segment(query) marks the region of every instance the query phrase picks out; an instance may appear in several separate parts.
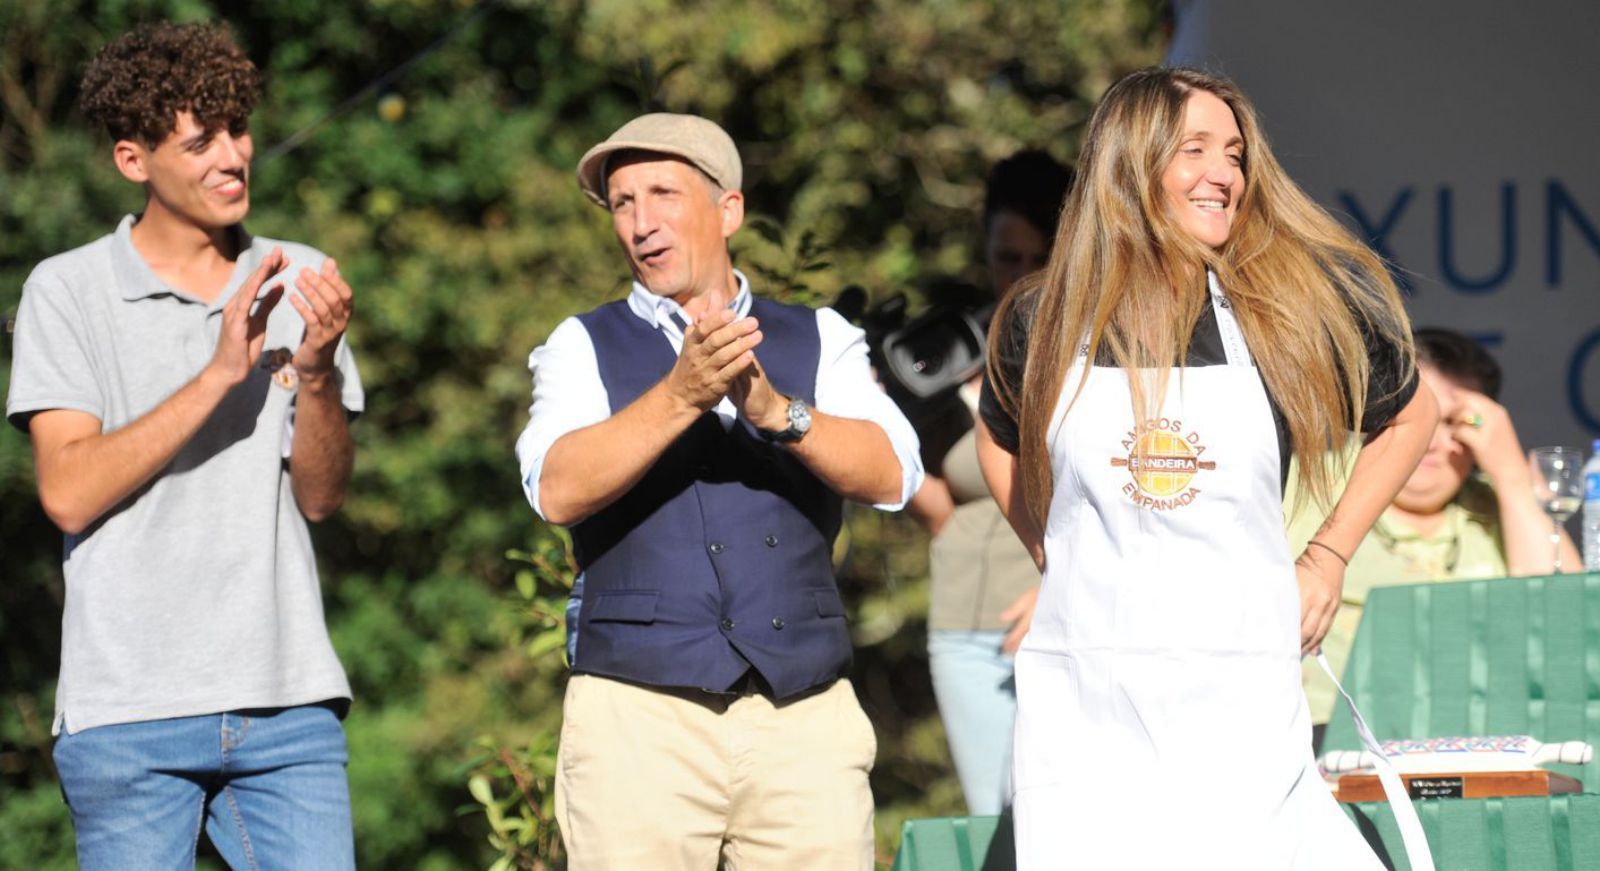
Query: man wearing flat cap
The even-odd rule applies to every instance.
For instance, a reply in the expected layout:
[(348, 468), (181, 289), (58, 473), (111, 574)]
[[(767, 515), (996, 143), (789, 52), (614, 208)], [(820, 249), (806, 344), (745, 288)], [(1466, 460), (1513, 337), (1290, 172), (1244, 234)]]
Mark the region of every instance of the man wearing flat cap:
[(914, 431), (872, 380), (863, 333), (834, 313), (754, 297), (745, 276), (732, 267), (727, 240), (743, 223), (742, 167), (736, 147), (720, 126), (693, 115), (651, 114), (634, 119), (587, 153), (577, 167), (580, 188), (610, 215), (634, 281), (628, 297), (563, 321), (530, 358), (534, 389), (529, 421), (517, 444), (524, 489), (535, 511), (548, 522), (570, 527), (581, 572), (568, 613), (568, 655), (574, 672), (566, 693), (556, 787), (557, 815), (573, 869), (870, 869), (873, 865), (872, 802), (868, 780), (876, 739), (846, 677), (852, 647), (830, 559), (844, 498), (894, 511), (917, 489), (921, 476)]

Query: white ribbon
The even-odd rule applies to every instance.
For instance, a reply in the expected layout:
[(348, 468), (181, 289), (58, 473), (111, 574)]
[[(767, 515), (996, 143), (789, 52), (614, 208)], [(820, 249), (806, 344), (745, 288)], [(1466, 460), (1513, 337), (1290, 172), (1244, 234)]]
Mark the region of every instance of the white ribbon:
[(1376, 759), (1374, 766), (1399, 828), (1411, 871), (1434, 871), (1435, 867), (1427, 840), (1418, 816), (1403, 782), (1390, 762), (1350, 696), (1343, 688), (1324, 655), (1319, 651), (1316, 656), (1317, 661), (1346, 702), (1358, 734), (1363, 743)]

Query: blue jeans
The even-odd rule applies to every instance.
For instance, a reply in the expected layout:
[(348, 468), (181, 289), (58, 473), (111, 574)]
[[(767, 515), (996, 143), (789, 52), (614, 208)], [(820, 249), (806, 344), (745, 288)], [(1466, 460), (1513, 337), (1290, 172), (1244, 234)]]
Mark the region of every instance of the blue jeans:
[(1012, 658), (999, 650), (1005, 633), (999, 631), (932, 630), (929, 635), (930, 668), (936, 699), (970, 815), (998, 815), (1008, 802), (1012, 737), (1016, 706)]
[(253, 710), (98, 727), (58, 736), (54, 756), (75, 827), (79, 865), (86, 871), (117, 868), (164, 869), (192, 868), (202, 821), (212, 843), (233, 869), (354, 869), (354, 853), (346, 769), (347, 747), (341, 724), (330, 706), (310, 706)]

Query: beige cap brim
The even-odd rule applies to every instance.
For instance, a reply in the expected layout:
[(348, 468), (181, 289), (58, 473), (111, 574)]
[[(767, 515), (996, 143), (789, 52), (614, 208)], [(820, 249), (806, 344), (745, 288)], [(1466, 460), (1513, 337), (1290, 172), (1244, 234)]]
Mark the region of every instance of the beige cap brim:
[(622, 151), (639, 151), (659, 153), (682, 159), (709, 175), (711, 171), (685, 150), (662, 146), (658, 143), (619, 141), (606, 141), (591, 148), (581, 159), (578, 165), (578, 177), (580, 186), (589, 199), (598, 205), (609, 208), (605, 195), (605, 186), (608, 157)]

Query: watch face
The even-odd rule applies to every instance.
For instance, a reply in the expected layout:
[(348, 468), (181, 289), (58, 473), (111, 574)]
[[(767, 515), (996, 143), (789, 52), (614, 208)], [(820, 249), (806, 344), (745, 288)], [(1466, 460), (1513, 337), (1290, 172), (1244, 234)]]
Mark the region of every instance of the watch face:
[(787, 428), (776, 432), (757, 429), (758, 433), (769, 442), (790, 443), (800, 440), (810, 429), (812, 419), (809, 406), (801, 399), (791, 399), (786, 409)]
[(798, 434), (803, 434), (807, 432), (811, 424), (811, 416), (809, 407), (804, 401), (796, 399), (791, 401), (788, 410), (790, 428)]

